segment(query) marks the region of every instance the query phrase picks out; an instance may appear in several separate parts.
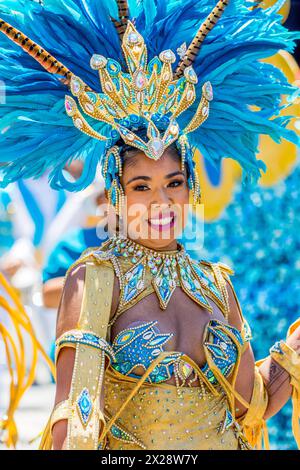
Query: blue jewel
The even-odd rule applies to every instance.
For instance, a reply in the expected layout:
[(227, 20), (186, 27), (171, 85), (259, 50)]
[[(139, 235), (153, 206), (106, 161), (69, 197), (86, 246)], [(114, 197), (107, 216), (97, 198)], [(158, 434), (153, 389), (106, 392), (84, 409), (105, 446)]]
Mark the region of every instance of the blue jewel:
[(92, 401), (89, 392), (87, 388), (84, 388), (81, 393), (77, 401), (77, 405), (80, 413), (81, 419), (85, 425), (88, 421), (90, 417), (92, 409)]

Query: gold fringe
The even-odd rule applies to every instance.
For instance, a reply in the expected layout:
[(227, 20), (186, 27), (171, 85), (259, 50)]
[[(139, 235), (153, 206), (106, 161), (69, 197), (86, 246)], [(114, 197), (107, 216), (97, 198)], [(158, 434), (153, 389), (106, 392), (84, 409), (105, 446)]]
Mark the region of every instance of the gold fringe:
[(269, 439), (267, 426), (265, 420), (263, 419), (268, 403), (268, 395), (266, 391), (262, 377), (257, 366), (255, 368), (255, 376), (253, 390), (250, 405), (246, 413), (238, 419), (239, 424), (241, 424), (244, 434), (251, 446), (256, 448), (260, 451), (263, 447), (263, 441), (264, 443), (264, 449), (269, 451)]
[[(0, 422), (0, 429), (5, 435), (3, 441), (7, 447), (15, 447), (18, 439), (18, 433), (14, 417), (15, 412), (25, 392), (33, 383), (37, 364), (38, 354), (40, 352), (47, 363), (54, 377), (55, 377), (55, 370), (54, 365), (37, 339), (34, 332), (29, 318), (15, 290), (9, 284), (2, 273), (0, 273), (0, 283), (7, 295), (12, 301), (12, 306), (4, 296), (0, 296), (0, 306), (8, 315), (14, 327), (16, 338), (15, 340), (5, 326), (0, 323), (0, 334), (3, 339), (5, 347), (8, 369), (10, 377), (10, 396), (9, 405), (4, 415), (4, 417)], [(32, 354), (32, 358), (28, 375), (26, 378), (26, 360), (24, 342), (24, 332), (28, 334), (31, 340)]]

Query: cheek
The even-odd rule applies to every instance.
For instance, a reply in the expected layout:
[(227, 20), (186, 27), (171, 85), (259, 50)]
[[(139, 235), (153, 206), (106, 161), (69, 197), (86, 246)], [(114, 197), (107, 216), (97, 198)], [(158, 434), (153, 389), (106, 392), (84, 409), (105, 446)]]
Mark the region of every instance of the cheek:
[(178, 217), (179, 225), (183, 226), (182, 227), (186, 225), (190, 208), (189, 199), (189, 189), (187, 186), (183, 188), (173, 197), (175, 211)]
[(172, 199), (173, 199), (175, 203), (182, 205), (189, 204), (189, 189), (187, 185), (186, 185), (182, 187), (175, 193), (174, 192)]
[(133, 221), (137, 222), (144, 217), (147, 213), (151, 198), (149, 196), (150, 191), (139, 191), (139, 192), (130, 190), (132, 191), (125, 191), (126, 203), (126, 208), (127, 220), (128, 222)]
[(151, 202), (153, 195), (151, 190), (141, 191), (136, 191), (131, 188), (129, 189), (124, 191), (125, 197), (126, 197), (128, 206), (133, 204), (140, 205), (144, 205), (148, 206)]

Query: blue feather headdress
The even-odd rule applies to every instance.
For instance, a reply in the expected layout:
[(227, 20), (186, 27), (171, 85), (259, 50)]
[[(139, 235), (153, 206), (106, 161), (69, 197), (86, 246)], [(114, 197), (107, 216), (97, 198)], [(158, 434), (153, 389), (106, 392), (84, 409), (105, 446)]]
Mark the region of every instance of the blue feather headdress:
[[(268, 134), (278, 143), (282, 137), (298, 144), (298, 136), (286, 127), (292, 117), (280, 116), (282, 94), (291, 102), (297, 89), (289, 84), (282, 72), (273, 66), (259, 61), (283, 49), (292, 51), (300, 34), (290, 32), (280, 23), (281, 17), (277, 12), (283, 1), (265, 10), (243, 0), (223, 0), (224, 12), (220, 21), (211, 21), (207, 37), (199, 49), (195, 43), (195, 34), (217, 4), (214, 0), (133, 0), (127, 1), (95, 0), (48, 0), (45, 6), (26, 0), (6, 0), (5, 5), (0, 5), (0, 30), (6, 34), (0, 34), (0, 77), (5, 96), (0, 105), (0, 145), (3, 150), (0, 159), (3, 164), (0, 186), (4, 187), (19, 178), (37, 177), (49, 169), (52, 188), (77, 191), (87, 187), (94, 179), (99, 160), (112, 180), (116, 175), (116, 159), (110, 164), (104, 160), (110, 146), (114, 145), (119, 137), (108, 122), (94, 121), (92, 127), (96, 133), (106, 136), (109, 140), (99, 140), (79, 131), (73, 124), (65, 109), (65, 98), (73, 76), (80, 78), (87, 92), (103, 93), (97, 72), (89, 67), (92, 55), (110, 58), (126, 67), (119, 40), (126, 32), (128, 19), (132, 20), (137, 31), (143, 35), (148, 51), (148, 62), (166, 50), (179, 51), (180, 56), (173, 65), (173, 72), (179, 79), (193, 56), (193, 68), (199, 81), (194, 84), (196, 95), (201, 98), (202, 87), (207, 81), (213, 85), (214, 98), (209, 107), (209, 116), (189, 138), (190, 146), (199, 149), (203, 156), (213, 164), (228, 156), (238, 161), (248, 179), (256, 181), (265, 167), (264, 163), (256, 159), (259, 134)], [(63, 169), (68, 162), (79, 157), (84, 161), (83, 173), (76, 182), (65, 180)], [(197, 111), (199, 100), (195, 100), (178, 119), (179, 128), (184, 130)], [(190, 44), (189, 48), (184, 48), (184, 43)], [(190, 169), (193, 175), (193, 163)]]

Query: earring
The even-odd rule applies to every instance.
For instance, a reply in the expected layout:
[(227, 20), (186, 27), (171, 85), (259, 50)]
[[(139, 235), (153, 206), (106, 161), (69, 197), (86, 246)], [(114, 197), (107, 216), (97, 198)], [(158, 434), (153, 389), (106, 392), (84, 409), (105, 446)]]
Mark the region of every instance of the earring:
[(197, 204), (201, 204), (202, 200), (201, 199), (201, 192), (199, 178), (197, 171), (195, 171), (194, 174), (195, 181), (193, 191), (193, 204), (195, 208)]
[(114, 146), (107, 152), (103, 167), (103, 175), (106, 185), (108, 192), (108, 199), (109, 203), (113, 205), (116, 209), (116, 213), (121, 216), (123, 208), (125, 205), (125, 197), (124, 192), (122, 186), (120, 182), (120, 178), (122, 175), (122, 164), (119, 152), (119, 147)]

